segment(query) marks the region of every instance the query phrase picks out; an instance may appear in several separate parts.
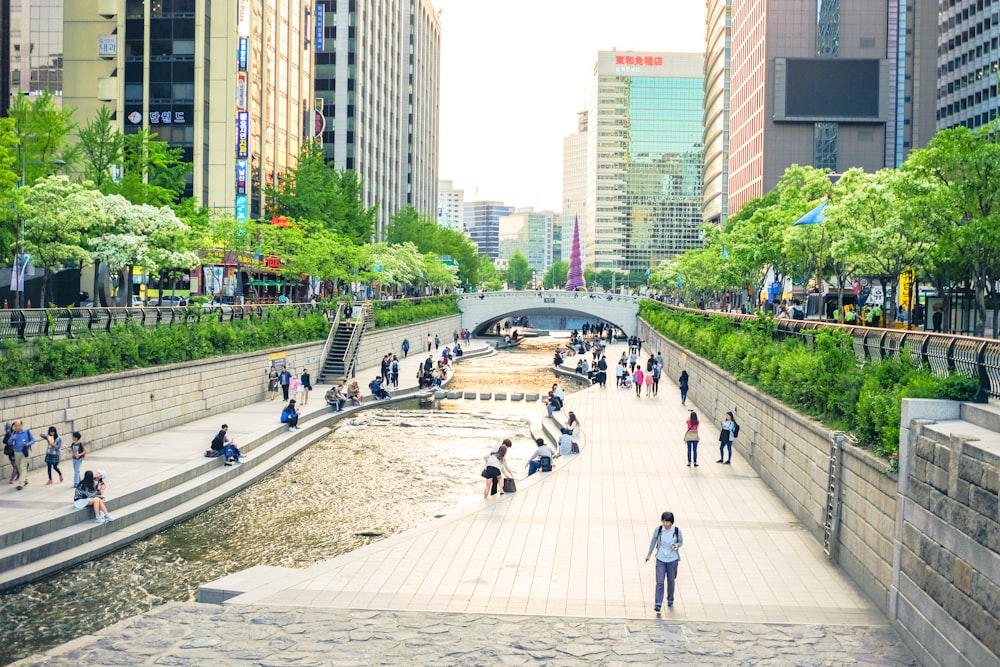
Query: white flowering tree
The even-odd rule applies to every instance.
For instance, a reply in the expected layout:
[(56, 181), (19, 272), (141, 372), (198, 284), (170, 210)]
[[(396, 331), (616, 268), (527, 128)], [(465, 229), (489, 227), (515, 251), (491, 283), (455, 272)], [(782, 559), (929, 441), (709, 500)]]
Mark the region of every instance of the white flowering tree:
[(87, 233), (90, 227), (101, 222), (104, 215), (100, 205), (102, 195), (84, 185), (73, 183), (65, 176), (52, 176), (38, 181), (33, 185), (20, 191), (23, 195), (21, 206), (24, 227), (25, 251), (30, 254), (33, 263), (43, 269), (42, 302), (47, 303), (50, 278), (56, 270), (69, 266), (78, 266), (90, 260), (90, 254), (84, 246)]

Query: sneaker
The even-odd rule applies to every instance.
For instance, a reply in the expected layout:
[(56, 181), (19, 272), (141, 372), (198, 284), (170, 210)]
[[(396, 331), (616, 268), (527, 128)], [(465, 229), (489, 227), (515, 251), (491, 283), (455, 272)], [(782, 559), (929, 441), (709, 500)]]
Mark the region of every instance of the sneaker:
[(103, 516), (99, 516), (95, 517), (94, 522), (100, 524), (105, 523), (105, 520)]
[(296, 428), (292, 427), (289, 427), (288, 430), (289, 432), (293, 432), (296, 431)]
[(720, 459), (715, 462), (717, 463), (724, 463), (723, 459)]
[(114, 518), (109, 514), (104, 514), (104, 521), (109, 522), (113, 522)]
[(49, 479), (47, 482), (47, 485), (51, 485), (53, 484), (53, 480)]
[(692, 465), (694, 465), (694, 467), (698, 467), (698, 464), (696, 462)]
[(661, 608), (660, 606), (655, 606), (654, 608), (654, 612), (660, 612)]
[(732, 461), (728, 460), (723, 463), (727, 464), (731, 464), (731, 462)]
[(667, 608), (672, 608), (673, 604), (672, 600), (671, 602), (668, 602), (667, 606), (669, 607)]
[(24, 487), (21, 485), (19, 485), (14, 488), (19, 491), (23, 489)]

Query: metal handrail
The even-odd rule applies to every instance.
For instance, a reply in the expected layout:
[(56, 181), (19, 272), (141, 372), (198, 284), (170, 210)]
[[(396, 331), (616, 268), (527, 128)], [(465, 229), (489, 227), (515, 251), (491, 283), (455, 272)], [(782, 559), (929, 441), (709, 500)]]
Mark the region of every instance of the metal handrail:
[(182, 306), (163, 307), (63, 308), (41, 309), (0, 309), (0, 340), (8, 339), (21, 340), (38, 337), (63, 337), (72, 338), (84, 334), (110, 331), (115, 325), (128, 322), (147, 327), (170, 326), (185, 326), (191, 323), (213, 320), (225, 322), (241, 319), (264, 319), (272, 311), (294, 308), (298, 317), (302, 317), (324, 306), (305, 303), (301, 304), (249, 305), (234, 305), (207, 310)]
[[(982, 391), (994, 398), (1000, 398), (1000, 340), (916, 330), (891, 329), (806, 320), (778, 319), (775, 323), (777, 336), (811, 340), (819, 330), (840, 330), (851, 337), (853, 350), (860, 363), (876, 362), (888, 359), (900, 359), (906, 354), (915, 362), (929, 367), (934, 374), (941, 376), (957, 373), (978, 380)], [(730, 319), (735, 326), (758, 319), (758, 315), (693, 309), (675, 305), (660, 303), (666, 309), (707, 317), (724, 317)]]

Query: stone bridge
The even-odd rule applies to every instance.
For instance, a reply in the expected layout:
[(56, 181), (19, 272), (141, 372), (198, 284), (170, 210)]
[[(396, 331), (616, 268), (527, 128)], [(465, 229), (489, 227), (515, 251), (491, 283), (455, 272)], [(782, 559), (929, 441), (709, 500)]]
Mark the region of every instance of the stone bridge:
[(609, 294), (553, 290), (549, 291), (508, 291), (471, 293), (462, 295), (459, 302), (462, 313), (462, 325), (477, 335), (485, 333), (497, 323), (513, 316), (528, 316), (537, 315), (574, 317), (587, 319), (591, 321), (603, 320), (621, 328), (628, 337), (636, 333), (639, 297)]

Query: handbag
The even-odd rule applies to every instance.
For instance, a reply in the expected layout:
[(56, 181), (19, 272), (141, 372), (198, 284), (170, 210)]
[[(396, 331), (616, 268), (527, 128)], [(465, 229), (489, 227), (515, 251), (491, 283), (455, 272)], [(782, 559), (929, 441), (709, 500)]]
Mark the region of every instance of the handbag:
[(8, 443), (9, 444), (5, 444), (3, 452), (4, 455), (9, 457), (13, 456), (14, 452), (14, 450), (13, 445)]
[(491, 476), (488, 472), (488, 467), (484, 467), (484, 468), (481, 473), (482, 478), (490, 479), (492, 477)]
[(511, 478), (503, 478), (503, 489), (505, 493), (511, 493), (517, 491), (515, 479)]
[(684, 442), (699, 441), (698, 431), (695, 429), (688, 429), (684, 436)]

